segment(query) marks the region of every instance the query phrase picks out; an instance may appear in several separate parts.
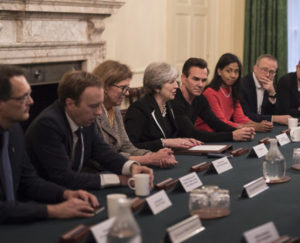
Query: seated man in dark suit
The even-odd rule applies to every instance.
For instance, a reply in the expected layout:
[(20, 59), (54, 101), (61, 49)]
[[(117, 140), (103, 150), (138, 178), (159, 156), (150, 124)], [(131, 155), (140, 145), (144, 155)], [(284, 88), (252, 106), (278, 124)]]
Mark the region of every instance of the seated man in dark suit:
[[(152, 180), (153, 174), (152, 170), (144, 166), (140, 166), (137, 162), (129, 160), (120, 154), (113, 151), (98, 132), (95, 121), (97, 116), (102, 114), (101, 106), (104, 98), (103, 84), (98, 78), (91, 74), (83, 71), (72, 71), (64, 75), (58, 87), (58, 96), (59, 100), (55, 102), (43, 111), (40, 114), (31, 124), (26, 133), (26, 139), (28, 147), (28, 153), (39, 174), (46, 179), (68, 188), (79, 189), (97, 189), (114, 185), (127, 185), (128, 176), (137, 173), (149, 173)], [(86, 163), (91, 159), (99, 163), (105, 169), (113, 172), (117, 174), (97, 174), (80, 172)]]
[[(30, 95), (31, 91), (30, 87), (24, 75), (24, 71), (18, 67), (7, 65), (0, 65), (0, 149), (1, 153), (0, 162), (0, 223), (12, 223), (49, 218), (92, 217), (94, 210), (92, 206), (96, 207), (100, 204), (94, 195), (84, 191), (71, 191), (55, 184), (44, 180), (38, 177), (32, 165), (29, 161), (25, 148), (23, 131), (17, 122), (28, 120), (29, 116), (29, 108), (34, 103)], [(90, 207), (89, 200), (92, 205)]]
[(291, 72), (284, 75), (279, 79), (277, 87), (278, 107), (277, 105), (279, 114), (284, 114), (288, 113), (290, 115), (294, 117), (300, 117), (300, 59), (296, 67), (296, 72)]
[(273, 80), (276, 74), (277, 66), (277, 62), (276, 58), (269, 54), (265, 54), (258, 57), (256, 63), (253, 68), (253, 72), (244, 77), (241, 83), (241, 104), (244, 112), (250, 119), (260, 123), (263, 119), (264, 120), (275, 122), (282, 124), (287, 124), (289, 115), (276, 115), (276, 101), (277, 101), (275, 88), (274, 87)]

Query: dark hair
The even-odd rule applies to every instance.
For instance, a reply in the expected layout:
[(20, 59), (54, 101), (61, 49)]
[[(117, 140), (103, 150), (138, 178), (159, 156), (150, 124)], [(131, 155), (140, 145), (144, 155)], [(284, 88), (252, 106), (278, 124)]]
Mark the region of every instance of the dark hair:
[(217, 91), (220, 87), (223, 82), (222, 78), (221, 77), (218, 73), (218, 69), (222, 70), (228, 65), (232, 63), (237, 63), (239, 68), (239, 74), (238, 78), (234, 84), (233, 83), (232, 90), (233, 106), (235, 107), (237, 101), (240, 100), (239, 88), (240, 86), (241, 76), (242, 70), (242, 66), (240, 61), (236, 55), (229, 53), (227, 53), (222, 55), (216, 65), (213, 78), (208, 87), (210, 87)]
[(18, 66), (10, 65), (0, 64), (0, 100), (5, 101), (9, 99), (11, 95), (12, 89), (10, 79), (15, 76), (25, 76), (25, 70), (22, 68)]
[(65, 105), (65, 101), (68, 97), (74, 100), (77, 105), (80, 101), (80, 97), (81, 95), (87, 87), (98, 87), (103, 88), (103, 83), (99, 78), (92, 74), (84, 71), (72, 71), (64, 74), (58, 86), (58, 96), (59, 102), (63, 105)]
[(107, 60), (100, 64), (94, 69), (93, 74), (99, 78), (103, 80), (105, 86), (110, 86), (121, 81), (132, 78), (132, 73), (128, 66), (117, 61), (109, 60)]
[(204, 69), (206, 68), (209, 74), (209, 71), (207, 63), (204, 59), (192, 57), (185, 61), (185, 62), (183, 66), (182, 73), (187, 77), (189, 76), (189, 72), (192, 66), (193, 67), (198, 67), (202, 69)]

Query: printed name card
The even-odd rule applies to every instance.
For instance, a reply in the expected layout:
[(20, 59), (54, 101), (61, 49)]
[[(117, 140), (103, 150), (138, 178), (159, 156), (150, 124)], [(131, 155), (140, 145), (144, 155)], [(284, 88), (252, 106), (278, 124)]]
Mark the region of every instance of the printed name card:
[(153, 214), (155, 215), (159, 213), (172, 205), (172, 204), (167, 195), (164, 189), (146, 198), (146, 200)]
[(275, 226), (273, 222), (269, 222), (260, 226), (245, 232), (243, 235), (245, 239), (248, 243), (255, 243), (268, 242), (272, 242), (278, 239), (279, 237), (279, 235)]
[(167, 229), (168, 234), (170, 239), (172, 243), (177, 243), (182, 242), (190, 238), (198, 233), (199, 233), (205, 229), (202, 224), (200, 219), (198, 215), (194, 215), (176, 224), (168, 228)]
[(233, 168), (230, 162), (227, 157), (222, 157), (222, 158), (212, 161), (212, 164), (217, 173), (220, 174)]
[(244, 188), (242, 196), (246, 196), (245, 193), (246, 193), (249, 198), (251, 198), (268, 189), (269, 188), (267, 184), (266, 183), (265, 179), (262, 177), (259, 178), (245, 185), (244, 184)]
[(253, 150), (258, 158), (260, 158), (264, 156), (268, 153), (268, 150), (264, 143), (262, 143), (253, 147)]
[(179, 179), (180, 182), (186, 192), (188, 192), (203, 185), (203, 184), (200, 179), (196, 173), (197, 172), (193, 172), (180, 178)]
[(114, 222), (115, 221), (115, 217), (112, 217), (100, 223), (95, 225), (96, 226), (91, 227), (91, 230), (95, 239), (97, 243), (106, 243), (107, 241), (107, 235), (109, 231), (109, 230)]
[(280, 145), (281, 146), (285, 145), (291, 142), (287, 134), (285, 133), (278, 135), (276, 137), (277, 140)]

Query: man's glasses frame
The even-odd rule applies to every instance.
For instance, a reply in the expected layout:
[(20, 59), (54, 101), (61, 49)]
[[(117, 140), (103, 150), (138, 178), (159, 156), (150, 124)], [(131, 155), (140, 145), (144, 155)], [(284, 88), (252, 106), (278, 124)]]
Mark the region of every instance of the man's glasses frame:
[(31, 97), (31, 91), (19, 97), (11, 97), (10, 96), (9, 101), (10, 99), (18, 101), (22, 103), (24, 103), (28, 101)]
[(258, 65), (258, 67), (263, 73), (267, 74), (267, 73), (271, 76), (275, 76), (277, 73), (277, 71), (271, 70), (267, 69), (269, 68), (263, 67), (259, 67)]

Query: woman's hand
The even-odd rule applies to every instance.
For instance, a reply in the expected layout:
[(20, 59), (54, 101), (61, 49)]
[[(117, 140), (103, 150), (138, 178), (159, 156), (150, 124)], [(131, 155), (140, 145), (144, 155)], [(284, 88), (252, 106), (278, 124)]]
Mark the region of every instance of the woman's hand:
[(173, 151), (169, 148), (164, 148), (154, 153), (149, 153), (145, 155), (147, 158), (147, 164), (161, 167), (162, 168), (166, 168), (171, 167), (177, 164), (178, 164), (173, 154)]
[(261, 132), (270, 132), (273, 128), (273, 123), (269, 121), (264, 120), (260, 122), (256, 122), (252, 121), (242, 124), (239, 124), (238, 128), (248, 127), (252, 127), (256, 130), (254, 131)]
[(175, 138), (173, 139), (163, 139), (162, 141), (165, 147), (176, 148), (182, 148), (186, 149), (190, 148), (194, 146), (203, 144), (203, 142), (197, 140), (192, 138)]

